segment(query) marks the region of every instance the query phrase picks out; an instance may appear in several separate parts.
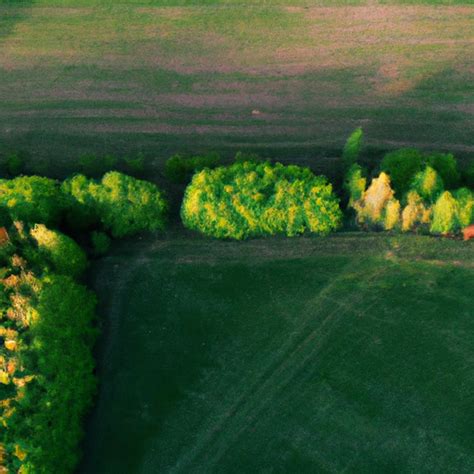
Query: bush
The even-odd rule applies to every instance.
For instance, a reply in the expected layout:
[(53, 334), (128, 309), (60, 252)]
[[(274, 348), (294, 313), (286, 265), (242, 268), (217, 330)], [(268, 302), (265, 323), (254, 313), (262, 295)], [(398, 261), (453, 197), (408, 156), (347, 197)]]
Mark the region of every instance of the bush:
[(463, 174), (463, 179), (466, 186), (472, 189), (474, 189), (474, 163), (471, 163), (471, 164), (466, 170)]
[(74, 240), (58, 231), (51, 230), (42, 224), (37, 224), (30, 230), (30, 234), (36, 242), (39, 250), (46, 260), (53, 264), (53, 269), (58, 273), (75, 277), (82, 275), (87, 266), (87, 259), (84, 252)]
[(431, 208), (426, 206), (421, 197), (416, 191), (410, 191), (407, 196), (407, 203), (402, 212), (402, 231), (406, 232), (409, 231), (413, 231), (427, 227), (431, 221)]
[(57, 181), (47, 178), (36, 176), (23, 176), (8, 180), (0, 179), (0, 207), (6, 209), (13, 220), (18, 220), (30, 223), (42, 223), (49, 225), (58, 223), (64, 210), (65, 204), (64, 198)]
[(460, 222), (458, 216), (458, 208), (456, 200), (449, 191), (445, 191), (437, 200), (433, 208), (433, 216), (430, 229), (431, 233), (445, 235), (455, 233), (460, 230)]
[(91, 239), (93, 250), (94, 255), (101, 256), (107, 253), (110, 247), (111, 241), (107, 234), (100, 232), (94, 231), (91, 235)]
[(423, 160), (423, 156), (417, 149), (405, 148), (391, 152), (385, 155), (380, 166), (382, 171), (389, 174), (392, 185), (398, 198), (402, 198), (408, 190), (414, 176), (422, 170)]
[(473, 192), (467, 188), (460, 188), (454, 192), (454, 196), (456, 200), (458, 208), (458, 218), (461, 226), (466, 227), (474, 223), (474, 192)]
[(11, 153), (6, 156), (5, 161), (5, 170), (9, 177), (16, 177), (24, 172), (24, 163), (25, 161), (23, 156), (18, 153)]
[(139, 153), (136, 157), (132, 158), (130, 157), (126, 157), (123, 159), (128, 172), (132, 175), (140, 175), (143, 173), (144, 169), (145, 158), (144, 158), (143, 154)]
[(186, 190), (181, 210), (182, 219), (185, 226), (214, 237), (241, 239), (254, 236), (280, 234), (291, 236), (308, 231), (321, 234), (326, 234), (338, 228), (341, 222), (342, 214), (339, 207), (338, 200), (324, 177), (315, 177), (308, 168), (267, 163), (245, 162), (212, 170), (206, 169), (196, 174)]
[(165, 176), (172, 181), (176, 183), (183, 183), (188, 182), (194, 173), (205, 168), (214, 168), (220, 163), (221, 159), (218, 153), (210, 153), (206, 155), (190, 157), (184, 157), (178, 154), (171, 157), (166, 161), (165, 168)]
[(354, 130), (347, 140), (344, 147), (342, 155), (344, 170), (348, 170), (350, 167), (356, 163), (359, 157), (362, 148), (363, 140), (363, 131), (360, 127)]
[(69, 220), (77, 218), (84, 227), (90, 225), (99, 220), (105, 229), (110, 231), (113, 237), (121, 237), (146, 230), (152, 231), (164, 229), (167, 204), (161, 191), (153, 183), (136, 179), (118, 172), (110, 172), (105, 174), (100, 182), (88, 179), (84, 176), (77, 175), (63, 183), (62, 189), (69, 197)]
[(365, 190), (366, 190), (367, 178), (365, 177), (366, 173), (362, 167), (356, 163), (352, 164), (346, 174), (343, 186), (348, 198), (349, 202), (349, 207), (353, 207), (353, 202), (360, 200)]
[(113, 170), (116, 166), (118, 161), (116, 157), (112, 155), (107, 155), (100, 157), (94, 154), (85, 154), (79, 157), (79, 171), (80, 171), (87, 176), (97, 178), (109, 171)]
[(362, 195), (360, 199), (352, 202), (352, 206), (356, 212), (358, 224), (366, 228), (380, 228), (386, 230), (391, 230), (399, 226), (400, 220), (400, 202), (394, 198), (394, 192), (391, 187), (390, 182), (390, 178), (386, 173), (382, 172), (378, 177), (373, 179), (369, 187)]
[(426, 166), (424, 170), (417, 173), (412, 180), (410, 188), (414, 191), (427, 203), (432, 203), (436, 201), (439, 196), (444, 190), (443, 182), (436, 171), (430, 166)]
[(457, 162), (455, 158), (452, 154), (434, 153), (426, 156), (426, 163), (434, 169), (438, 173), (447, 189), (452, 189), (459, 185), (460, 178), (460, 174), (457, 167)]
[(97, 334), (92, 325), (94, 317), (95, 298), (92, 293), (66, 276), (50, 275), (40, 280), (36, 303), (32, 300), (29, 307), (35, 316), (28, 331), (28, 349), (23, 351), (23, 374), (33, 376), (23, 390), (24, 395), (13, 400), (13, 411), (6, 420), (7, 429), (3, 433), (4, 444), (10, 452), (9, 459), (20, 459), (11, 467), (11, 472), (52, 473), (65, 474), (73, 471), (79, 459), (78, 446), (82, 436), (82, 423), (86, 410), (90, 407), (95, 387), (93, 372), (94, 362), (91, 351)]

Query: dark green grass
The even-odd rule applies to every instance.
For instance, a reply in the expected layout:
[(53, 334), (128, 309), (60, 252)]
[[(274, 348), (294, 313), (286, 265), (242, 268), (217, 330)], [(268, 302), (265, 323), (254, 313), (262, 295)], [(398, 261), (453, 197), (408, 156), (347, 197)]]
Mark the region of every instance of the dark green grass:
[(420, 237), (395, 237), (342, 234), (326, 239), (277, 239), (239, 243), (177, 238), (126, 243), (103, 261), (97, 271), (96, 283), (105, 320), (103, 338), (99, 353), (101, 385), (97, 406), (89, 425), (83, 473), (228, 472), (471, 472), (474, 467), (474, 451), (471, 441), (474, 423), (469, 415), (474, 387), (472, 335), (474, 330), (472, 299), (474, 292), (474, 250), (471, 244)]

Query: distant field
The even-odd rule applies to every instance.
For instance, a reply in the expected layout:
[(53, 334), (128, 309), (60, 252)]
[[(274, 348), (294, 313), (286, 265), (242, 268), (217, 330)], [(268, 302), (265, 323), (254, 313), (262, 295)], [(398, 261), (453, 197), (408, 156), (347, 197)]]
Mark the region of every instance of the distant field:
[(125, 153), (143, 151), (152, 167), (159, 170), (164, 158), (177, 151), (221, 150), (229, 156), (239, 149), (251, 149), (290, 161), (300, 161), (326, 172), (333, 161), (317, 159), (335, 155), (351, 129), (362, 124), (372, 147), (389, 148), (405, 145), (452, 150), (467, 161), (474, 149), (474, 69), (474, 8), (471, 1), (313, 1), (297, 0), (257, 1), (205, 0), (195, 1), (29, 0), (0, 0), (0, 150), (23, 148), (35, 156), (29, 167), (64, 173), (75, 168), (74, 158), (85, 151)]
[(103, 339), (98, 356), (101, 385), (98, 402), (89, 424), (82, 472), (86, 474), (146, 473), (361, 472), (471, 473), (474, 469), (472, 398), (474, 392), (473, 351), (474, 316), (471, 299), (474, 292), (474, 247), (466, 243), (424, 237), (339, 234), (326, 239), (308, 238), (223, 242), (176, 236), (124, 243), (100, 263), (94, 274), (105, 320)]

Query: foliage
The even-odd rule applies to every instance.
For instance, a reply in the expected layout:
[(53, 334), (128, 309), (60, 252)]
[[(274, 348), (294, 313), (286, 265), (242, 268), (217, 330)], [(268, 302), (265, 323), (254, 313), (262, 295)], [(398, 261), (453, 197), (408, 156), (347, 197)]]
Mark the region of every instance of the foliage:
[(367, 190), (363, 192), (360, 199), (352, 201), (351, 206), (356, 210), (358, 224), (366, 228), (381, 228), (387, 230), (395, 229), (399, 225), (400, 219), (400, 204), (398, 200), (394, 198), (394, 192), (390, 184), (390, 178), (386, 173), (382, 172), (377, 178), (372, 179), (371, 183)]
[(437, 200), (433, 208), (433, 216), (430, 231), (435, 234), (441, 234), (443, 235), (455, 233), (460, 229), (460, 222), (458, 216), (458, 208), (456, 200), (449, 191), (445, 191)]
[(10, 180), (0, 179), (0, 207), (6, 209), (13, 220), (18, 220), (32, 223), (57, 224), (59, 221), (65, 205), (64, 199), (57, 181), (48, 178), (36, 176), (22, 176)]
[(79, 171), (89, 177), (97, 178), (109, 171), (113, 170), (116, 166), (118, 161), (116, 157), (112, 155), (107, 155), (100, 157), (94, 154), (85, 154), (79, 157)]
[(414, 231), (427, 226), (431, 220), (431, 207), (427, 207), (419, 194), (415, 191), (410, 191), (407, 196), (407, 203), (402, 212), (402, 231), (406, 232), (409, 231)]
[(84, 228), (100, 220), (104, 228), (110, 231), (113, 237), (121, 237), (146, 230), (160, 230), (164, 228), (167, 205), (162, 192), (153, 183), (136, 179), (118, 172), (110, 172), (105, 174), (99, 183), (82, 175), (77, 175), (63, 183), (62, 189), (69, 197), (69, 210), (70, 220), (77, 217)]
[(144, 169), (145, 159), (143, 154), (140, 153), (134, 157), (124, 157), (123, 160), (127, 169), (128, 172), (133, 175), (140, 175), (143, 173)]
[(165, 176), (172, 181), (178, 183), (185, 183), (191, 178), (194, 172), (207, 168), (213, 168), (220, 164), (221, 159), (218, 153), (211, 152), (205, 155), (191, 157), (187, 157), (177, 154), (171, 157), (166, 161), (165, 168)]
[(23, 156), (19, 153), (13, 152), (15, 153), (9, 153), (6, 157), (4, 161), (4, 167), (7, 174), (11, 177), (15, 177), (23, 173), (24, 171), (25, 160)]
[(434, 169), (438, 173), (447, 189), (451, 189), (459, 185), (460, 178), (460, 174), (457, 167), (457, 162), (453, 154), (434, 153), (426, 156), (426, 163)]
[(111, 242), (110, 239), (106, 233), (102, 232), (93, 231), (91, 234), (91, 240), (93, 248), (93, 251), (96, 256), (100, 256), (106, 254), (110, 247)]
[(430, 166), (426, 166), (423, 170), (417, 173), (412, 180), (410, 188), (414, 191), (427, 203), (433, 203), (444, 190), (443, 180), (442, 180), (437, 172)]
[[(19, 247), (11, 247), (7, 265), (3, 274), (0, 320), (0, 339), (6, 342), (0, 350), (0, 369), (2, 377), (2, 387), (6, 388), (0, 408), (0, 421), (3, 425), (0, 442), (4, 448), (3, 463), (10, 472), (33, 473), (72, 473), (79, 458), (78, 446), (82, 435), (82, 422), (85, 411), (89, 408), (95, 386), (92, 351), (97, 331), (93, 328), (95, 297), (91, 292), (68, 276), (49, 272), (34, 274), (23, 255), (33, 255), (30, 242), (18, 225), (18, 235), (11, 235)], [(78, 248), (73, 249), (70, 241), (64, 240), (65, 236), (52, 234), (42, 224), (32, 229), (32, 234), (42, 249), (37, 256), (50, 259), (49, 250), (58, 253), (57, 243), (71, 259), (76, 259)], [(61, 263), (56, 267), (66, 270), (65, 255), (61, 255)], [(58, 262), (56, 254), (51, 260)], [(72, 271), (77, 273), (78, 264)], [(40, 270), (48, 265), (39, 265)]]
[(281, 234), (292, 236), (302, 233), (307, 230), (315, 233), (326, 234), (338, 228), (342, 217), (337, 198), (324, 177), (315, 177), (309, 169), (296, 166), (284, 166), (278, 163), (274, 165), (267, 162), (243, 162), (212, 170), (206, 169), (196, 174), (191, 183), (186, 189), (181, 211), (181, 216), (186, 227), (197, 230), (214, 237), (242, 239), (254, 236)]
[(463, 174), (463, 179), (466, 186), (472, 189), (474, 189), (474, 162), (470, 164), (470, 165), (465, 171)]
[(261, 156), (256, 153), (251, 153), (239, 151), (234, 155), (234, 160), (236, 163), (240, 163), (248, 161), (253, 161), (255, 162), (264, 161), (264, 160)]
[(349, 206), (352, 207), (354, 202), (360, 200), (366, 188), (367, 183), (366, 172), (359, 164), (355, 163), (350, 166), (345, 176), (344, 185), (344, 189), (349, 199)]
[(356, 163), (359, 157), (363, 143), (363, 131), (360, 127), (355, 130), (352, 133), (348, 138), (343, 149), (342, 157), (344, 169), (345, 170), (351, 169), (349, 168)]
[(381, 170), (390, 175), (391, 182), (397, 196), (400, 198), (406, 193), (414, 176), (422, 170), (423, 160), (423, 156), (419, 150), (408, 148), (404, 148), (389, 153), (384, 156), (381, 165)]
[(466, 227), (474, 223), (474, 192), (467, 188), (461, 188), (453, 192), (456, 200), (458, 209), (458, 218), (461, 226)]
[(74, 277), (79, 277), (85, 270), (87, 266), (87, 259), (84, 252), (74, 240), (58, 231), (49, 229), (42, 224), (36, 224), (29, 232), (36, 242), (41, 253), (47, 261), (50, 261), (53, 266), (54, 271), (60, 274), (68, 275)]

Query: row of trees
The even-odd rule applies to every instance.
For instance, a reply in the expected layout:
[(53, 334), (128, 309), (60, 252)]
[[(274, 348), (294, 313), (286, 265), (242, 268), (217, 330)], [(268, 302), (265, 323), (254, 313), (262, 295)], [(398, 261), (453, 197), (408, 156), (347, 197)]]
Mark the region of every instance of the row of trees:
[[(419, 150), (405, 148), (389, 153), (383, 158), (380, 166), (381, 172), (373, 177), (369, 186), (367, 172), (357, 161), (357, 155), (352, 154), (346, 174), (344, 186), (348, 199), (348, 207), (355, 212), (356, 221), (359, 226), (366, 229), (376, 229), (427, 232), (435, 234), (454, 234), (474, 222), (474, 192), (467, 187), (456, 188), (460, 181), (460, 174), (453, 154), (422, 154)], [(359, 140), (363, 137), (359, 132), (357, 136)]]

